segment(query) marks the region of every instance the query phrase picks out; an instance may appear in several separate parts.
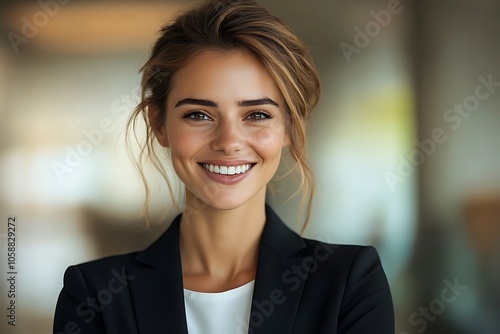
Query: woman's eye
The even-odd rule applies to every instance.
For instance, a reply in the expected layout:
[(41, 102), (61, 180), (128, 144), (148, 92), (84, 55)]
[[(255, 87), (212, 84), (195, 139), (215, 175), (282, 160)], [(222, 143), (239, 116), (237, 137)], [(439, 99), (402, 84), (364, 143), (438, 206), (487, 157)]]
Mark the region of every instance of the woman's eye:
[(210, 116), (209, 118), (205, 113), (196, 111), (194, 112), (190, 112), (184, 115), (183, 118), (192, 120), (196, 121), (200, 121), (211, 120)]
[(252, 121), (264, 121), (273, 117), (269, 114), (265, 112), (254, 112), (249, 115), (248, 115), (246, 119), (248, 119)]

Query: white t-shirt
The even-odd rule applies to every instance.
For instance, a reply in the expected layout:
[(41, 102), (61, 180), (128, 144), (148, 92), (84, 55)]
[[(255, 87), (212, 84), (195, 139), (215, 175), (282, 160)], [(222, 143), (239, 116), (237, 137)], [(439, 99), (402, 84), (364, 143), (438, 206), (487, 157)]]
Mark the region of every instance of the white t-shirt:
[(247, 334), (248, 332), (252, 298), (254, 286), (254, 279), (251, 282), (236, 288), (227, 291), (215, 293), (198, 292), (184, 289), (184, 296), (186, 312), (187, 325), (189, 334)]

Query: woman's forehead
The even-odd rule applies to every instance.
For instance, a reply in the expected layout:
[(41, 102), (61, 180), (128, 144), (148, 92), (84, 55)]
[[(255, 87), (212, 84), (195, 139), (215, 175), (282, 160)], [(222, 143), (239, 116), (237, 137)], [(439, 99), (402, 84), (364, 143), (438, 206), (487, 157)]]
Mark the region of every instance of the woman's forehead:
[(189, 63), (177, 71), (172, 80), (172, 89), (169, 95), (176, 98), (196, 97), (201, 98), (243, 100), (261, 98), (265, 96), (273, 100), (277, 100), (281, 101), (281, 94), (274, 80), (267, 70), (256, 57), (249, 53), (237, 50), (205, 50), (196, 55)]

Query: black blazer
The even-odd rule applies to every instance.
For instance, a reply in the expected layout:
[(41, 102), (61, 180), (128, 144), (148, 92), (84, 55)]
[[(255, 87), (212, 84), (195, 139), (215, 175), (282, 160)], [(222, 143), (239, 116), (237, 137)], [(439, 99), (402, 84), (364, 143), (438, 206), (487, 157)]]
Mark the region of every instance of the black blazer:
[[(266, 222), (260, 242), (257, 269), (252, 302), (249, 333), (256, 334), (308, 334), (312, 333), (377, 334), (394, 334), (393, 306), (389, 286), (376, 250), (372, 247), (333, 245), (302, 238), (287, 227), (270, 208), (266, 207)], [(187, 333), (179, 245), (180, 214), (163, 235), (144, 251), (106, 258), (91, 262), (69, 267), (64, 274), (64, 285), (57, 303), (54, 322), (54, 333), (95, 333), (126, 334)]]

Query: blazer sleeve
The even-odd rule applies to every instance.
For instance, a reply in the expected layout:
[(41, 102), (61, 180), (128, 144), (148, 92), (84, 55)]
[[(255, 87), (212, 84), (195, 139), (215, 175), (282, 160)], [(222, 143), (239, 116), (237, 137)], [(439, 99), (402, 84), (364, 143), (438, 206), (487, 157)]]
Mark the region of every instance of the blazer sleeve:
[(95, 303), (95, 298), (91, 298), (83, 274), (77, 266), (70, 266), (66, 271), (64, 275), (64, 286), (58, 298), (54, 317), (53, 334), (78, 334), (89, 333), (96, 334), (105, 333), (103, 322), (99, 310), (100, 306)]
[(339, 316), (339, 320), (338, 333), (345, 334), (394, 334), (395, 332), (393, 303), (387, 279), (382, 267), (377, 251), (372, 246), (361, 248), (355, 257), (350, 269), (344, 293), (342, 298), (341, 309)]

